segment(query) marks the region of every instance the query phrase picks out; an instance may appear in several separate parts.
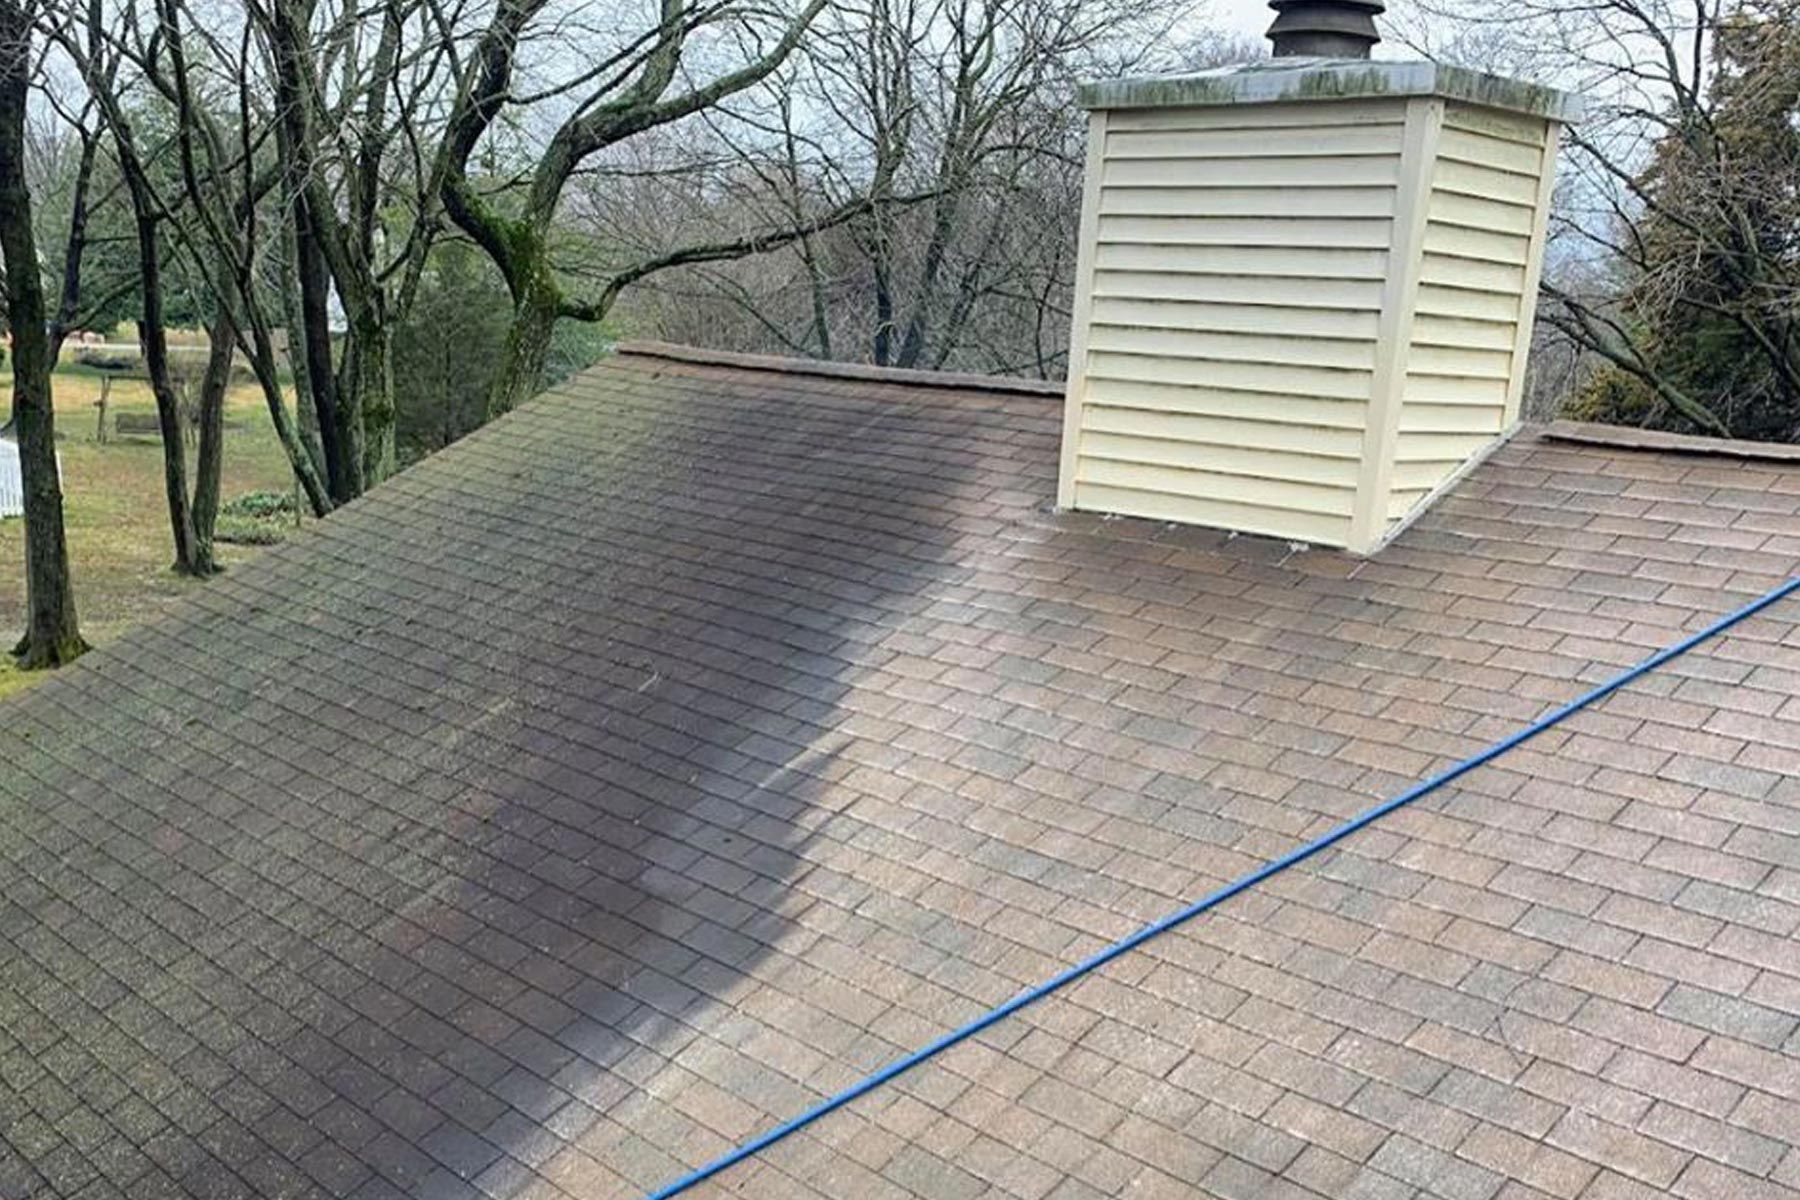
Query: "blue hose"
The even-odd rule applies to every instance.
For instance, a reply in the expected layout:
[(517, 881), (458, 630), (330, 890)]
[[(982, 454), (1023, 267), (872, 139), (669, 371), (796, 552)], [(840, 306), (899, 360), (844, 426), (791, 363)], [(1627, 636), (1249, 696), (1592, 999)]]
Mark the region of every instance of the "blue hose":
[(647, 1195), (646, 1200), (667, 1200), (753, 1156), (945, 1050), (952, 1047), (1165, 932), (1317, 854), (1382, 817), (1462, 777), (1751, 616), (1800, 590), (1799, 575), (1751, 602), (1669, 646), (1522, 729), (1302, 845), (1114, 943), (921, 1048), (889, 1064), (794, 1117)]

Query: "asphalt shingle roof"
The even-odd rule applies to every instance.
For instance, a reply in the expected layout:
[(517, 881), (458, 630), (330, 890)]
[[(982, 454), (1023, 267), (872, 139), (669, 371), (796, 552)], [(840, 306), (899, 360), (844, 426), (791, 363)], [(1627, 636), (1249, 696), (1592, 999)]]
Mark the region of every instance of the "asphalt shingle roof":
[[(1800, 565), (1800, 467), (1517, 438), (1374, 560), (1138, 522), (1051, 512), (1060, 404), (1042, 391), (858, 378), (631, 352), (555, 389), (0, 710), (0, 1197), (634, 1197), (1138, 926), (1461, 756), (1779, 581)], [(694, 1193), (765, 1197), (1127, 1197), (1753, 1200), (1800, 1195), (1800, 612), (1791, 602), (1749, 622), (1494, 765), (1131, 955)]]

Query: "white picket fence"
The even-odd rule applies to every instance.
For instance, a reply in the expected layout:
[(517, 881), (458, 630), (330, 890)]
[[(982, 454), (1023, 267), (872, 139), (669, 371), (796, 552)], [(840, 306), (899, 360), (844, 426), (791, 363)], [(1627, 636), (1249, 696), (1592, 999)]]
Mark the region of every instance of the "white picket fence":
[(22, 473), (17, 445), (8, 439), (0, 438), (0, 519), (22, 515), (24, 511)]

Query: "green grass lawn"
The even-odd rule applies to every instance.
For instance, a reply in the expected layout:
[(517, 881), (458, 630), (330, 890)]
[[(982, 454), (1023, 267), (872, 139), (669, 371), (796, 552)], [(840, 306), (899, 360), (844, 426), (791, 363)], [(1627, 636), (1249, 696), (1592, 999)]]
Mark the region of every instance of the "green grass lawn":
[[(71, 564), (82, 631), (91, 644), (102, 645), (204, 583), (178, 576), (168, 568), (173, 556), (164, 492), (160, 441), (153, 437), (112, 437), (104, 446), (95, 440), (99, 374), (72, 364), (57, 369), (53, 382)], [(236, 387), (227, 398), (222, 494), (226, 500), (252, 490), (291, 491), (293, 480), (258, 387)], [(0, 521), (0, 639), (8, 650), (24, 628), (23, 523), (17, 518)], [(109, 396), (108, 421), (117, 413), (155, 414), (147, 382), (115, 379)], [(31, 684), (41, 674), (20, 672), (0, 653), (0, 698)], [(227, 570), (260, 552), (257, 547), (219, 544), (218, 555)], [(0, 395), (10, 396), (10, 374), (0, 375)]]

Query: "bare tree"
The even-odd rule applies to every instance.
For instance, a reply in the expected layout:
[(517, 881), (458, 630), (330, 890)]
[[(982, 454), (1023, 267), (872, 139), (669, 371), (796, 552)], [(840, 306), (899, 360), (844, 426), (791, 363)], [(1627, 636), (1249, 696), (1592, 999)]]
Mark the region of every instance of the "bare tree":
[[(304, 379), (319, 418), (319, 432), (335, 498), (345, 500), (392, 473), (395, 461), (391, 329), (409, 311), (438, 223), (438, 196), (445, 163), (428, 149), (438, 133), (426, 119), (432, 104), (447, 97), (455, 30), (445, 13), (418, 0), (385, 0), (373, 5), (317, 0), (263, 0), (247, 5), (248, 17), (267, 58), (285, 208), (292, 227), (289, 245), (298, 292), (297, 327), (304, 349)], [(334, 366), (328, 302), (333, 293), (342, 306), (346, 325), (343, 351)], [(397, 206), (406, 212), (402, 227), (392, 230), (383, 210)], [(434, 37), (434, 16), (445, 20), (444, 39)]]
[[(201, 388), (196, 473), (200, 480), (191, 496), (188, 482), (186, 409), (172, 373), (168, 343), (163, 279), (169, 247), (163, 229), (176, 219), (171, 199), (160, 194), (149, 167), (149, 154), (121, 83), (124, 56), (108, 30), (105, 11), (98, 0), (89, 0), (81, 11), (63, 14), (71, 19), (46, 22), (51, 37), (72, 61), (88, 89), (89, 101), (102, 115), (132, 219), (137, 250), (138, 334), (145, 369), (158, 415), (164, 466), (165, 499), (170, 521), (176, 571), (201, 578), (217, 572), (211, 534), (215, 522), (221, 464), (224, 388)], [(232, 329), (228, 316), (215, 326), (229, 337)], [(92, 142), (84, 144), (84, 166), (94, 153)], [(213, 350), (229, 357), (232, 345)]]
[[(1800, 204), (1792, 184), (1800, 164), (1800, 9), (1792, 0), (1600, 0), (1573, 8), (1546, 0), (1426, 0), (1428, 18), (1410, 29), (1416, 46), (1438, 57), (1475, 60), (1582, 92), (1589, 102), (1589, 118), (1569, 130), (1540, 310), (1543, 323), (1612, 368), (1610, 374), (1571, 376), (1625, 384), (1644, 399), (1634, 406), (1599, 404), (1595, 412), (1722, 435), (1800, 437), (1800, 261), (1791, 232), (1800, 225)], [(1708, 343), (1730, 349), (1708, 354)]]
[[(580, 211), (608, 240), (648, 244), (704, 229), (708, 220), (728, 225), (761, 208), (770, 220), (823, 210), (858, 192), (883, 201), (841, 228), (798, 241), (776, 258), (690, 270), (657, 282), (658, 297), (639, 296), (631, 314), (671, 337), (894, 365), (1058, 376), (1063, 370), (1085, 147), (1085, 121), (1072, 96), (1076, 78), (1179, 65), (1193, 68), (1253, 56), (1255, 49), (1200, 33), (1191, 43), (1169, 37), (1171, 22), (1185, 6), (1139, 0), (851, 0), (825, 13), (799, 55), (794, 95), (758, 110), (740, 102), (708, 116), (712, 138), (689, 143), (689, 168), (710, 186), (666, 189), (662, 203), (646, 203), (629, 189), (608, 205), (604, 178)], [(631, 163), (636, 175), (650, 175), (651, 163)]]
[[(86, 99), (75, 112), (64, 107), (51, 89), (44, 91), (61, 129), (45, 131), (38, 141), (41, 146), (65, 143), (72, 138), (75, 148), (75, 165), (68, 171), (69, 211), (63, 231), (63, 255), (59, 294), (48, 327), (49, 354), (52, 365), (57, 361), (68, 333), (82, 324), (82, 287), (84, 262), (88, 243), (93, 184), (104, 123), (91, 120), (95, 105)], [(57, 136), (66, 129), (68, 138)]]
[[(729, 260), (787, 245), (872, 211), (885, 198), (863, 194), (798, 223), (674, 247), (607, 270), (590, 297), (571, 296), (553, 258), (553, 239), (569, 182), (584, 165), (654, 131), (705, 113), (771, 79), (801, 44), (827, 0), (807, 0), (788, 14), (733, 0), (661, 0), (658, 21), (619, 39), (572, 76), (533, 91), (519, 80), (519, 54), (546, 14), (547, 0), (501, 0), (464, 69), (444, 140), (443, 200), (451, 219), (489, 254), (504, 277), (513, 300), (513, 323), (490, 390), (490, 412), (508, 409), (535, 391), (553, 327), (559, 317), (595, 321), (607, 316), (623, 289), (655, 273), (684, 265)], [(485, 194), (475, 170), (475, 151), (497, 123), (551, 100), (567, 110), (534, 157), (517, 165), (521, 183), (512, 193)], [(694, 59), (730, 59), (731, 67), (710, 73), (688, 71)]]
[[(237, 8), (184, 0), (64, 0), (65, 14), (45, 26), (73, 60), (110, 123), (142, 242), (173, 241), (205, 281), (264, 389), (278, 435), (315, 511), (321, 514), (388, 475), (395, 465), (389, 327), (404, 314), (436, 227), (438, 181), (429, 175), (423, 123), (446, 91), (433, 79), (453, 58), (453, 47), (429, 36), (422, 0), (388, 0), (370, 6), (324, 0), (257, 0)], [(276, 330), (289, 335), (299, 421), (287, 410), (279, 377)], [(169, 114), (173, 132), (161, 145), (143, 136), (138, 115), (149, 110)], [(154, 155), (179, 163), (175, 177), (154, 178), (146, 165)], [(342, 339), (335, 325), (339, 310), (347, 317)]]
[[(262, 268), (268, 249), (262, 205), (277, 189), (280, 171), (267, 152), (273, 122), (257, 94), (248, 52), (249, 26), (240, 24), (235, 46), (220, 37), (216, 28), (199, 35), (208, 63), (231, 74), (228, 81), (205, 77), (193, 67), (186, 8), (176, 0), (155, 0), (154, 12), (142, 13), (134, 0), (106, 13), (98, 0), (84, 0), (90, 30), (101, 27), (135, 74), (111, 100), (115, 125), (125, 126), (125, 95), (168, 107), (173, 127), (170, 144), (157, 152), (171, 154), (178, 164), (178, 184), (147, 197), (198, 272), (222, 315), (215, 328), (234, 332), (265, 397), (276, 435), (315, 513), (323, 516), (335, 503), (316, 455), (306, 445), (286, 404), (280, 378), (274, 330)], [(98, 92), (91, 69), (84, 72)], [(203, 462), (202, 474), (216, 468)]]

